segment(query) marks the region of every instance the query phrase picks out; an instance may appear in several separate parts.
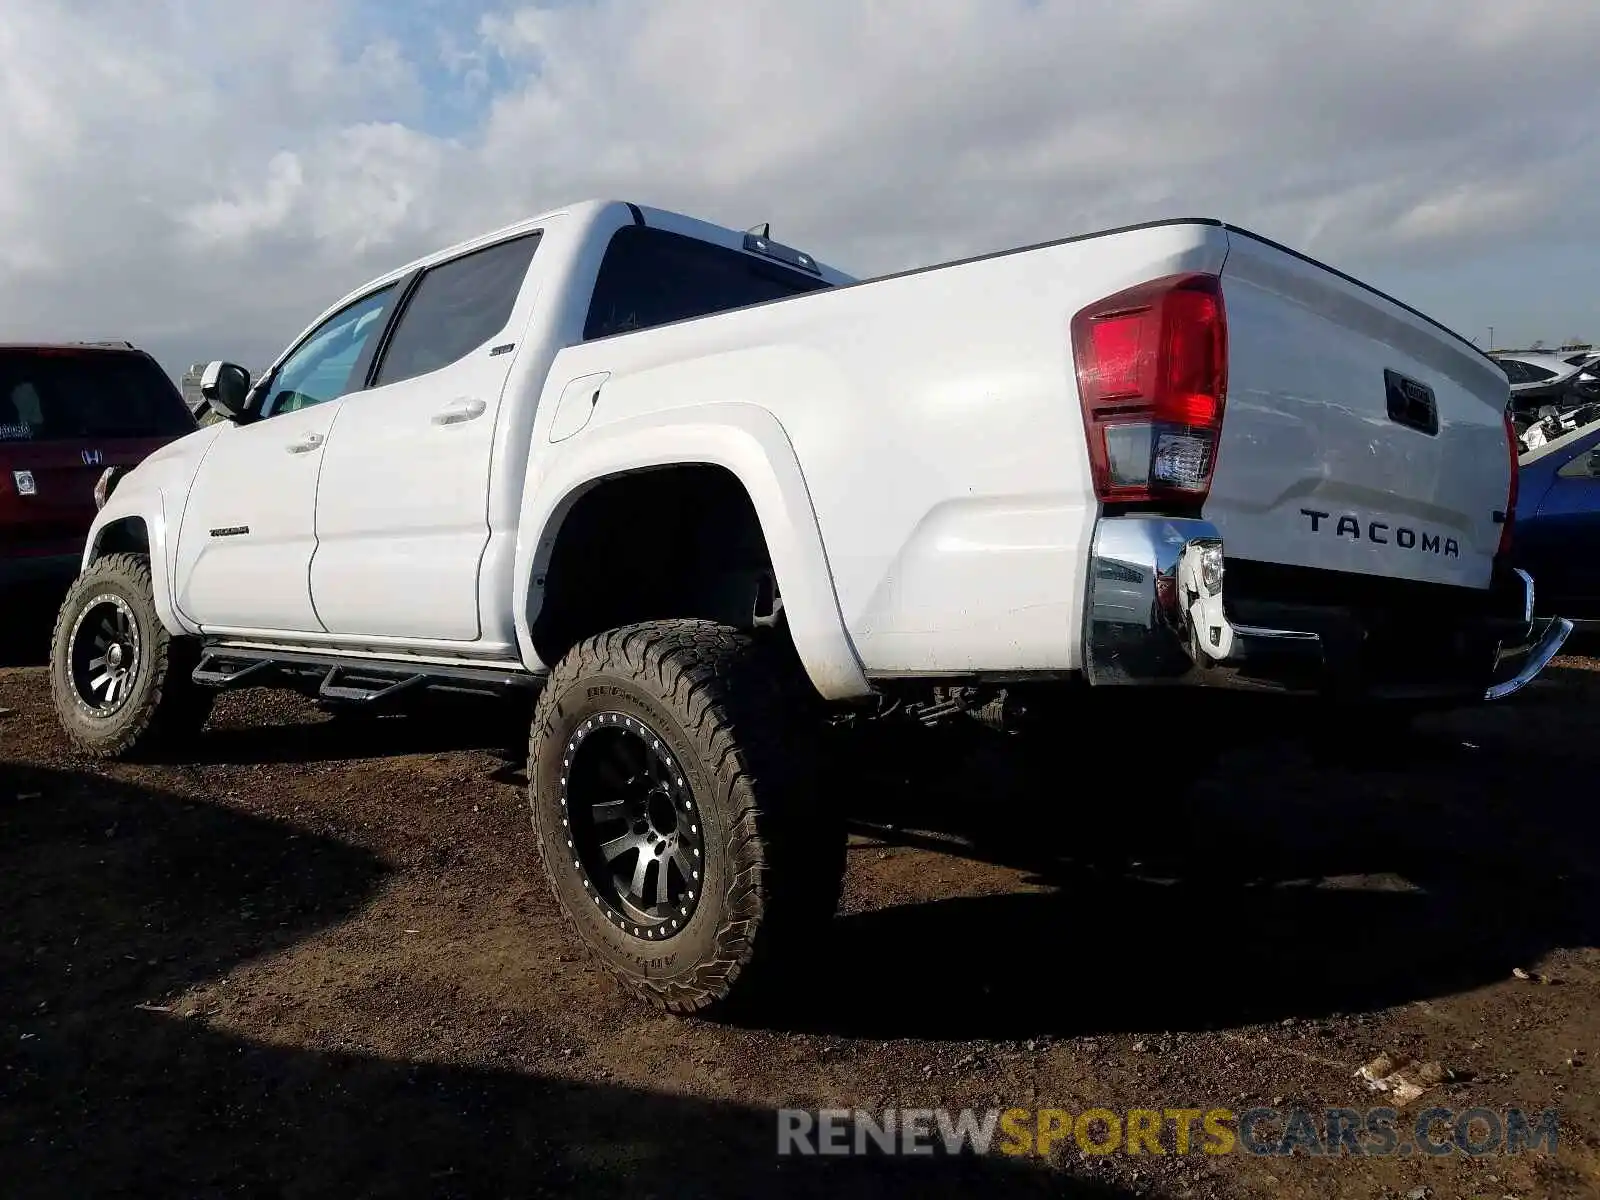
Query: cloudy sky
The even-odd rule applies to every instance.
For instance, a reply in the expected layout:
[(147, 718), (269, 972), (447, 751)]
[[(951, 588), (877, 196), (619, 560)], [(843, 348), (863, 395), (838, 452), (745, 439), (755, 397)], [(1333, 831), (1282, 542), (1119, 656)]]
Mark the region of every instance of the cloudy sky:
[(1160, 216), (1218, 215), (1305, 250), (1396, 294), (1477, 340), (1600, 339), (1600, 10), (1593, 0), (654, 0), (569, 0), (525, 6), (443, 0), (7, 0), (0, 28), (0, 339), (130, 337), (174, 369), (215, 356), (263, 366), (318, 310), (366, 278), (437, 246), (573, 199), (605, 195), (682, 209), (738, 228), (770, 220), (775, 235), (862, 275)]

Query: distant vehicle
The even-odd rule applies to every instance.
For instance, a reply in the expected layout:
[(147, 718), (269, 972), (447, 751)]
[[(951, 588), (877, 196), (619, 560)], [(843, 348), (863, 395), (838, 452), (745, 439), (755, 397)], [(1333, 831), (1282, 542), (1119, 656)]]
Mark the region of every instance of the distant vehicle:
[(1600, 419), (1600, 401), (1585, 403), (1573, 408), (1560, 409), (1552, 405), (1543, 406), (1525, 421), (1516, 421), (1517, 433), (1521, 453), (1533, 450), (1565, 434), (1585, 427)]
[(77, 573), (85, 537), (97, 512), (96, 487), (109, 468), (130, 469), (155, 449), (196, 430), (197, 425), (170, 379), (149, 355), (127, 343), (0, 345), (0, 594), (23, 584), (65, 588)]
[(1600, 626), (1600, 421), (1562, 435), (1522, 455), (1510, 563), (1527, 571), (1537, 580), (1535, 606), (1540, 614), (1557, 613), (1579, 625)]
[(1521, 423), (1531, 422), (1542, 407), (1553, 406), (1560, 410), (1600, 400), (1600, 373), (1594, 369), (1596, 358), (1589, 351), (1563, 355), (1555, 353), (1508, 353), (1494, 356), (1510, 382), (1512, 416)]
[(1493, 356), (1507, 376), (1511, 386), (1508, 410), (1522, 451), (1533, 449), (1600, 418), (1600, 353), (1589, 351), (1552, 352), (1498, 352)]

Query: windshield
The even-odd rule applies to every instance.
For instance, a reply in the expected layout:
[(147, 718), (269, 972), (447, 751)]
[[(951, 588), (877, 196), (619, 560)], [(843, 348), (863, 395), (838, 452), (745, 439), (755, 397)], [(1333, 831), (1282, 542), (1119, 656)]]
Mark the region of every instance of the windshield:
[(196, 424), (175, 386), (152, 360), (141, 354), (104, 350), (0, 349), (0, 442), (171, 437), (194, 431)]

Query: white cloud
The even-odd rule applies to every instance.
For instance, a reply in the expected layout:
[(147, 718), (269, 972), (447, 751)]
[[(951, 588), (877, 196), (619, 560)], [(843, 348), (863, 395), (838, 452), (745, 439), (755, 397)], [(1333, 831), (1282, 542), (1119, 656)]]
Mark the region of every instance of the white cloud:
[(284, 238), (315, 247), (319, 252), (359, 259), (438, 226), (442, 168), (453, 148), (397, 123), (367, 123), (321, 133), (302, 153), (285, 150), (272, 156), (263, 172), (248, 171), (248, 182), (236, 184), (217, 197), (188, 204), (174, 214), (188, 236), (178, 243), (191, 253), (246, 254), (266, 242)]
[(1402, 240), (1452, 242), (1471, 236), (1493, 237), (1498, 229), (1525, 228), (1549, 217), (1560, 200), (1550, 179), (1536, 181), (1485, 181), (1457, 184), (1421, 199), (1400, 216), (1395, 225), (1395, 235)]
[[(270, 6), (206, 0), (10, 0), (0, 31), (0, 336), (128, 336), (155, 348), (170, 365), (218, 353), (260, 363), (322, 307), (358, 282), (425, 249), (560, 202), (601, 193), (682, 208), (738, 227), (769, 219), (778, 235), (853, 270), (877, 271), (1163, 215), (1222, 215), (1363, 273), (1422, 281), (1482, 264), (1504, 331), (1550, 310), (1551, 294), (1517, 271), (1507, 251), (1592, 239), (1600, 213), (1600, 89), (1592, 65), (1600, 8), (1582, 0), (1284, 3), (1267, 0), (808, 0), (603, 0), (469, 12), (435, 1), (277, 0)], [(1563, 299), (1566, 325), (1600, 323), (1596, 299), (1576, 288)], [(1479, 319), (1467, 301), (1441, 319)]]

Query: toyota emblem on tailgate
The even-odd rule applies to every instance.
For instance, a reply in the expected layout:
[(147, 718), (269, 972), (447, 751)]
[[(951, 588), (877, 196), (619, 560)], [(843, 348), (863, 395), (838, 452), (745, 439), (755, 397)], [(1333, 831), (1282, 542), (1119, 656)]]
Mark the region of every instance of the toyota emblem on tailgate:
[(102, 453), (99, 449), (93, 450), (86, 450), (81, 451), (82, 461), (87, 465), (99, 465), (102, 461)]

